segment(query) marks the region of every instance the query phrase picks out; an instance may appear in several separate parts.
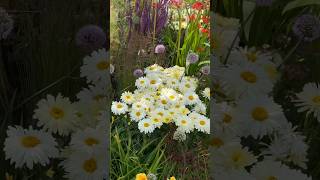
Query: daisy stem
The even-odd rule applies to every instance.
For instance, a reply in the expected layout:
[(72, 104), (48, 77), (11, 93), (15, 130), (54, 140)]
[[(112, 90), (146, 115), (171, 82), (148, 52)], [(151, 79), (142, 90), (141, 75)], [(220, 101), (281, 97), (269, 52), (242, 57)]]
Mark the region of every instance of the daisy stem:
[(34, 93), (34, 94), (30, 96), (24, 100), (23, 99), (22, 103), (18, 104), (16, 108), (13, 109), (13, 111), (16, 111), (17, 110), (24, 105), (29, 102), (33, 99), (47, 90), (53, 87), (61, 82), (66, 79), (70, 77), (70, 75), (74, 73), (80, 66), (80, 63), (73, 67), (73, 68), (67, 75), (63, 76), (50, 84), (47, 86)]
[(256, 9), (253, 9), (252, 11), (245, 20), (241, 24), (242, 27), (240, 27), (235, 37), (232, 42), (231, 46), (229, 47), (228, 52), (223, 63), (225, 66), (227, 63), (228, 59), (235, 44), (237, 39), (243, 31), (244, 28), (247, 23), (250, 19), (255, 13)]

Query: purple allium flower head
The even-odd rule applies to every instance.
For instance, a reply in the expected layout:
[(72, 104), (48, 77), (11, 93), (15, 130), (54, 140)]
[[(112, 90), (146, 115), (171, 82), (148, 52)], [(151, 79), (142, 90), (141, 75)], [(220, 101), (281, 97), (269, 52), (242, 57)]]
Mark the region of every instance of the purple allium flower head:
[(11, 17), (6, 11), (6, 10), (0, 7), (0, 40), (2, 39), (6, 39), (11, 32), (13, 28), (14, 23), (12, 18)]
[(133, 73), (133, 74), (135, 77), (139, 77), (143, 76), (144, 73), (143, 70), (139, 69), (135, 69)]
[(273, 0), (256, 0), (256, 5), (262, 7), (262, 6), (267, 7), (272, 5)]
[(196, 63), (196, 61), (197, 63), (199, 59), (199, 55), (195, 53), (188, 53), (187, 57), (187, 61), (191, 63), (192, 64)]
[(100, 26), (92, 25), (87, 25), (79, 29), (76, 35), (76, 42), (77, 46), (84, 48), (91, 51), (91, 50), (95, 50), (101, 48), (106, 42), (106, 35), (102, 28), (98, 27)]
[(164, 45), (160, 44), (158, 44), (155, 48), (155, 53), (158, 54), (163, 54), (164, 53), (166, 48), (165, 47)]
[(210, 66), (208, 65), (204, 66), (203, 66), (200, 71), (205, 75), (209, 75), (210, 73)]
[(320, 37), (320, 22), (319, 18), (313, 15), (309, 14), (305, 14), (300, 16), (296, 19), (296, 20), (293, 26), (293, 33), (300, 39), (304, 39), (302, 40), (310, 42)]

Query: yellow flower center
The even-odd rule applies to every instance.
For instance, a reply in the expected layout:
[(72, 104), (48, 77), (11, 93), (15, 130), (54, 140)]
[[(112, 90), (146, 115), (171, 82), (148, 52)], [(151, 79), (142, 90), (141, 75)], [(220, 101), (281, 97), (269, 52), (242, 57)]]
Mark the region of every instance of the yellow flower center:
[(136, 112), (136, 116), (140, 116), (142, 114), (140, 112)]
[(164, 100), (161, 100), (162, 105), (163, 104), (167, 104), (167, 101), (163, 99)]
[(202, 126), (203, 126), (207, 123), (203, 120), (200, 120), (199, 124)]
[(219, 148), (220, 147), (225, 144), (224, 143), (220, 138), (213, 138), (211, 142), (212, 146)]
[(246, 54), (247, 58), (250, 62), (256, 62), (257, 58), (257, 54), (252, 52), (250, 52)]
[(231, 116), (228, 114), (224, 114), (223, 121), (224, 123), (229, 124), (232, 120), (232, 116)]
[(257, 80), (257, 78), (255, 74), (249, 71), (245, 71), (240, 74), (240, 75), (242, 79), (250, 83), (255, 83)]
[(192, 86), (189, 84), (185, 84), (185, 87), (190, 88)]
[(145, 82), (146, 81), (142, 80), (141, 79), (140, 84), (144, 84)]
[(266, 109), (262, 107), (257, 107), (253, 109), (252, 114), (251, 114), (253, 119), (257, 121), (260, 121), (261, 122), (267, 119), (268, 117), (268, 113)]
[(99, 144), (99, 141), (97, 139), (90, 137), (86, 139), (85, 142), (86, 145), (91, 146), (98, 144)]
[(117, 104), (117, 108), (119, 109), (123, 107), (123, 105), (121, 104)]
[(156, 113), (161, 116), (165, 115), (161, 112)]
[(186, 125), (187, 123), (187, 121), (186, 120), (182, 120), (181, 123), (182, 125)]
[(156, 84), (156, 80), (151, 80), (150, 83), (151, 84), (153, 85)]
[(320, 96), (317, 96), (313, 97), (312, 101), (317, 104), (320, 104)]
[(160, 122), (161, 121), (157, 118), (155, 118), (152, 120), (156, 123)]
[(144, 127), (149, 127), (151, 125), (148, 123), (144, 123)]
[(37, 137), (31, 136), (26, 136), (22, 138), (21, 141), (22, 145), (27, 148), (33, 148), (40, 144), (41, 143), (39, 139)]
[(64, 111), (60, 108), (56, 107), (52, 107), (50, 111), (50, 115), (55, 119), (60, 119), (64, 117)]
[(170, 95), (169, 97), (172, 101), (173, 99), (174, 101), (175, 97), (174, 95)]
[(99, 61), (101, 62), (97, 63), (96, 67), (98, 68), (96, 69), (103, 71), (101, 70), (105, 70), (109, 68), (110, 64), (108, 62), (104, 61)]
[(95, 171), (97, 168), (97, 163), (95, 159), (91, 158), (92, 159), (86, 160), (83, 164), (83, 168), (86, 172), (91, 174), (91, 173), (95, 172)]
[(194, 101), (194, 97), (193, 96), (189, 96), (188, 99), (192, 101), (193, 99)]

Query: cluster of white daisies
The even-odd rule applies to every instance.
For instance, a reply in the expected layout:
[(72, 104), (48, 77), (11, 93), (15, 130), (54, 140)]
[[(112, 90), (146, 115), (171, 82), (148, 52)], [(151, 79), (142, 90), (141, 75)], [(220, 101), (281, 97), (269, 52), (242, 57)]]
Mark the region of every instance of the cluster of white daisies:
[(206, 88), (202, 91), (200, 97), (196, 92), (198, 85), (198, 79), (190, 76), (185, 76), (185, 68), (177, 66), (175, 66), (168, 68), (164, 68), (156, 64), (155, 64), (145, 68), (144, 72), (145, 76), (138, 78), (135, 83), (137, 89), (133, 92), (124, 92), (121, 96), (121, 101), (113, 101), (111, 108), (112, 112), (116, 115), (128, 115), (130, 120), (138, 123), (138, 128), (141, 133), (152, 133), (155, 129), (160, 128), (164, 124), (168, 124), (172, 123), (176, 125), (177, 129), (173, 138), (180, 140), (185, 140), (186, 134), (194, 131), (195, 129), (201, 132), (209, 134), (210, 130), (210, 119), (206, 117), (207, 111), (207, 105), (210, 98), (210, 89)]
[[(216, 19), (214, 27), (213, 39), (216, 39), (214, 47), (215, 56), (212, 62), (214, 66), (213, 74), (215, 99), (212, 108), (213, 131), (211, 144), (213, 148), (211, 155), (213, 158), (214, 174), (215, 178), (220, 180), (239, 179), (253, 180), (272, 179), (291, 179), (308, 180), (312, 178), (302, 172), (306, 167), (308, 146), (305, 141), (305, 137), (291, 124), (284, 114), (282, 107), (273, 100), (273, 88), (279, 77), (279, 73), (277, 68), (281, 62), (281, 58), (277, 54), (263, 50), (258, 50), (254, 48), (249, 48), (233, 47), (229, 55), (223, 49), (232, 47), (231, 35), (234, 39), (239, 26), (238, 21), (234, 19), (230, 19), (215, 15)], [(314, 83), (307, 83), (302, 92), (297, 94), (291, 103), (295, 103), (301, 112), (308, 112), (305, 114), (320, 120), (320, 88)]]
[(85, 77), (89, 86), (82, 89), (77, 95), (77, 100), (71, 103), (70, 99), (59, 94), (57, 96), (47, 95), (47, 97), (39, 101), (33, 117), (36, 121), (36, 127), (30, 127), (26, 129), (20, 126), (8, 126), (7, 137), (4, 144), (4, 149), (6, 157), (17, 168), (26, 168), (32, 170), (35, 166), (40, 165), (48, 169), (48, 176), (54, 176), (54, 172), (58, 169), (53, 169), (52, 160), (60, 161), (60, 165), (64, 170), (65, 177), (72, 180), (104, 179), (107, 169), (107, 165), (106, 161), (107, 155), (107, 121), (106, 117), (107, 97), (107, 77), (110, 70), (110, 66), (108, 58), (108, 54), (105, 49), (100, 49), (85, 57), (81, 69), (81, 77)]

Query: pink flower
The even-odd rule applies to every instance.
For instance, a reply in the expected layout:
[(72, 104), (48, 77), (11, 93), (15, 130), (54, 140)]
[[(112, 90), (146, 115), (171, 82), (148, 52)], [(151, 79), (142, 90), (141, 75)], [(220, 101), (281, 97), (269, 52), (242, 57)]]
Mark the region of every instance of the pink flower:
[(155, 48), (155, 53), (157, 54), (161, 54), (165, 52), (165, 46), (161, 44), (158, 44)]

